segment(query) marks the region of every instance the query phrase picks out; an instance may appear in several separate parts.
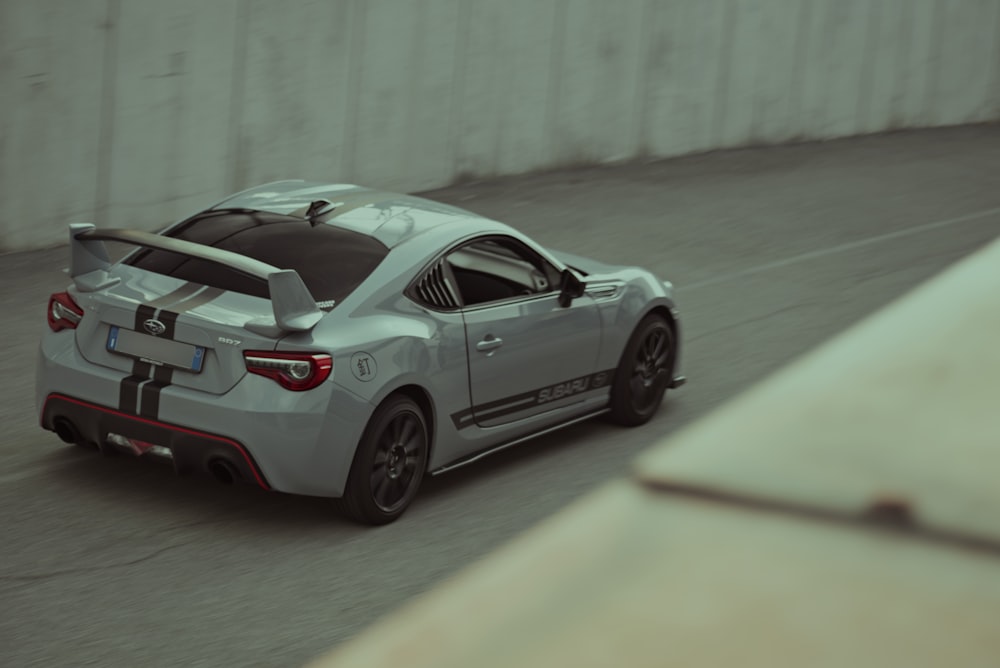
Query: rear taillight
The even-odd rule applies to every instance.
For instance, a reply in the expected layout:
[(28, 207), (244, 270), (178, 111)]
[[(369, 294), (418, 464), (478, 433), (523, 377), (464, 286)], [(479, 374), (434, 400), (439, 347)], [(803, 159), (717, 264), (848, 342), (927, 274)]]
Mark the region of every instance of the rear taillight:
[(84, 314), (83, 310), (76, 304), (67, 291), (51, 294), (48, 306), (47, 319), (49, 327), (55, 332), (65, 329), (75, 329), (81, 320)]
[(287, 389), (294, 391), (304, 391), (316, 387), (329, 377), (333, 364), (330, 354), (314, 353), (298, 353), (267, 351), (244, 351), (244, 357), (248, 372), (271, 378)]

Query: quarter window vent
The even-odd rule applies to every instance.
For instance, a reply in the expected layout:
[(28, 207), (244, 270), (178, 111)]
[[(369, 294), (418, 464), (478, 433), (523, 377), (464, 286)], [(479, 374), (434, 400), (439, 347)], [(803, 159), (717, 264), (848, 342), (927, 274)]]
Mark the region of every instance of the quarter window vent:
[(458, 308), (460, 304), (455, 290), (446, 276), (442, 259), (417, 283), (417, 292), (421, 300), (430, 305), (440, 308)]

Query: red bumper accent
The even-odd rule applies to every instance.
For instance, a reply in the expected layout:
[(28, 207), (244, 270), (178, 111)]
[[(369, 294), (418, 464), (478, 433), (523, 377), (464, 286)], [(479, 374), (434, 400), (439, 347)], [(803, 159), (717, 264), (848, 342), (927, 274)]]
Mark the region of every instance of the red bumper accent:
[(251, 455), (244, 445), (233, 439), (193, 429), (130, 414), (56, 393), (47, 396), (41, 415), (41, 425), (44, 429), (53, 430), (53, 422), (58, 417), (68, 419), (84, 439), (96, 443), (106, 442), (109, 433), (118, 433), (130, 438), (170, 446), (176, 461), (192, 463), (194, 468), (204, 469), (207, 461), (214, 455), (224, 455), (231, 461), (238, 456), (237, 465), (263, 489), (270, 490), (270, 486)]

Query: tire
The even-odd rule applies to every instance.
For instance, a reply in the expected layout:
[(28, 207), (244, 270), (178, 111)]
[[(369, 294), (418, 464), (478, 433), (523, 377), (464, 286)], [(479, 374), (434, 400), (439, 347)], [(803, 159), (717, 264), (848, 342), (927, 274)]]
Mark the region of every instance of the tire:
[(649, 421), (658, 410), (672, 377), (676, 348), (674, 331), (664, 317), (651, 313), (643, 319), (633, 332), (622, 355), (612, 383), (610, 403), (610, 417), (612, 421), (624, 426), (639, 426)]
[(399, 518), (411, 503), (417, 492), (426, 468), (429, 446), (429, 439), (426, 420), (419, 406), (413, 400), (397, 394), (388, 398), (374, 412), (359, 443), (350, 472), (342, 504), (351, 517), (361, 523), (373, 525), (389, 524)]

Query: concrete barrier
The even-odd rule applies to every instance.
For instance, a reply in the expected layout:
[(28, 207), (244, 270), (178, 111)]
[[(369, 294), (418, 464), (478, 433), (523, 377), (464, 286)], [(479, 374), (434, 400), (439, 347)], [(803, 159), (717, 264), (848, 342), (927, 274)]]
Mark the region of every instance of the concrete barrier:
[(719, 411), (651, 450), (637, 462), (632, 477), (611, 483), (312, 664), (317, 667), (614, 666), (992, 666), (1000, 652), (1000, 494), (995, 479), (1000, 466), (1000, 353), (996, 332), (1000, 331), (1000, 240), (780, 372)]
[(836, 137), (896, 128), (956, 124), (1000, 118), (1000, 4), (995, 0), (702, 0), (423, 0), (419, 3), (370, 0), (271, 2), (264, 0), (128, 0), (8, 0), (0, 5), (0, 252), (61, 243), (68, 219), (152, 230), (242, 187), (285, 177), (343, 181), (402, 191), (429, 189), (460, 179), (589, 162), (680, 154), (749, 144)]

